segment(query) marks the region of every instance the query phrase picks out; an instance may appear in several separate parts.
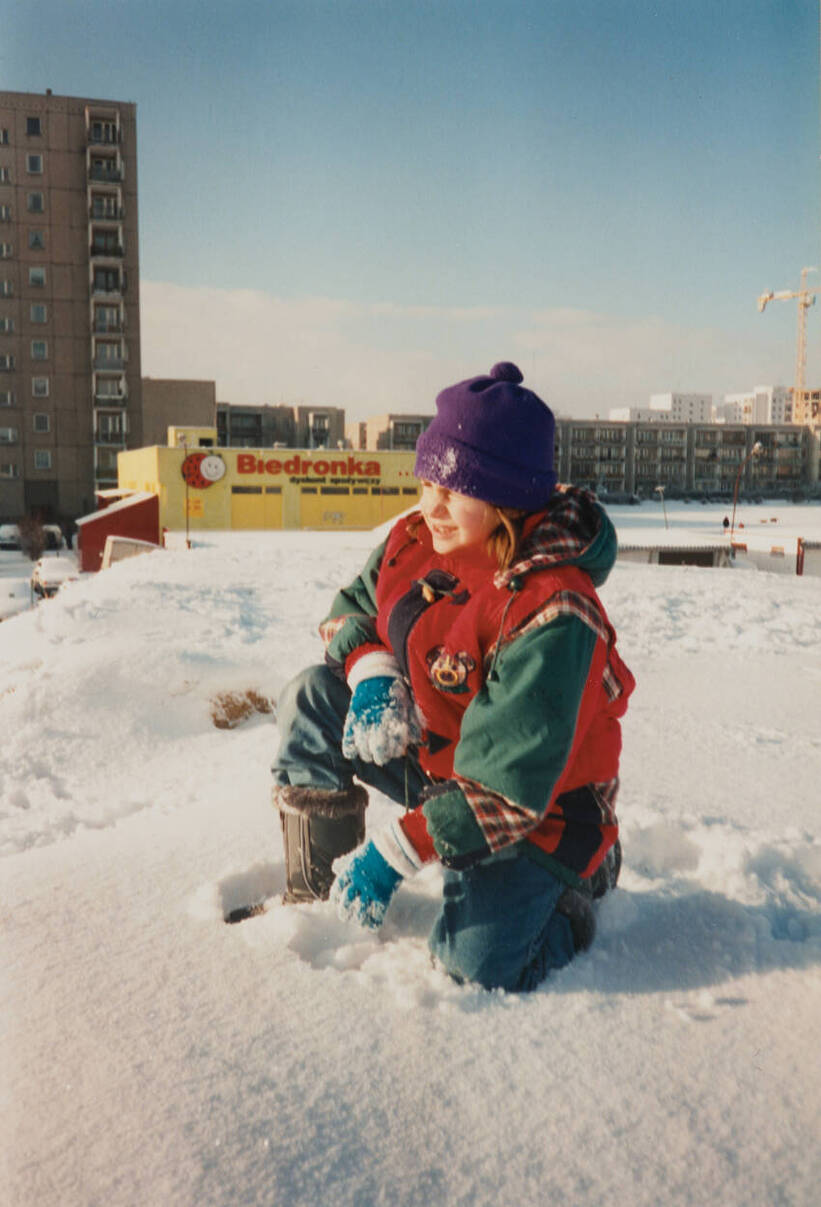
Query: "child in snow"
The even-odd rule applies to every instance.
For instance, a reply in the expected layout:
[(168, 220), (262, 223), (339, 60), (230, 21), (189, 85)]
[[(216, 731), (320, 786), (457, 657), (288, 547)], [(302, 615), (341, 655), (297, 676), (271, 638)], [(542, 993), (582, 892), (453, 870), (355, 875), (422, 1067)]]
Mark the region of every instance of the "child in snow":
[[(274, 802), (282, 815), (289, 902), (330, 897), (343, 917), (377, 928), (402, 880), (436, 859), (445, 866), (443, 901), (428, 942), (436, 962), (456, 979), (512, 990), (528, 990), (591, 943), (595, 925), (591, 901), (615, 884), (620, 860), (615, 803), (621, 738), (619, 724), (635, 682), (615, 649), (615, 635), (596, 592), (614, 563), (617, 542), (612, 524), (589, 492), (557, 486), (553, 468), (554, 422), (551, 411), (523, 382), (517, 366), (501, 362), (489, 374), (458, 383), (439, 393), (436, 416), (417, 444), (415, 471), (423, 486), (419, 511), (399, 520), (355, 581), (338, 593), (322, 628), (327, 664), (309, 668), (288, 685), (279, 702), (280, 749), (274, 765)], [(353, 776), (406, 807), (403, 815), (365, 840), (366, 790)]]

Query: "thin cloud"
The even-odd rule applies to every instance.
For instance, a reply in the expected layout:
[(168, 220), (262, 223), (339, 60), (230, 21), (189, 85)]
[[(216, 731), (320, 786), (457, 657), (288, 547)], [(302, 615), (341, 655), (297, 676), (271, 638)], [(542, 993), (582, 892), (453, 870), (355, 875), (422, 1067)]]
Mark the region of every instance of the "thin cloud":
[(142, 369), (145, 376), (214, 379), (220, 401), (249, 404), (278, 403), (341, 406), (352, 420), (387, 411), (433, 411), (436, 393), (448, 383), (486, 371), (499, 359), (517, 360), (529, 384), (559, 412), (576, 415), (606, 414), (611, 406), (646, 405), (650, 394), (675, 389), (720, 394), (748, 389), (756, 383), (791, 384), (792, 349), (784, 347), (783, 333), (751, 324), (741, 336), (713, 328), (691, 328), (652, 316), (624, 319), (586, 309), (412, 306), (386, 301), (367, 305), (337, 298), (280, 298), (262, 291), (188, 287), (146, 280), (141, 286)]

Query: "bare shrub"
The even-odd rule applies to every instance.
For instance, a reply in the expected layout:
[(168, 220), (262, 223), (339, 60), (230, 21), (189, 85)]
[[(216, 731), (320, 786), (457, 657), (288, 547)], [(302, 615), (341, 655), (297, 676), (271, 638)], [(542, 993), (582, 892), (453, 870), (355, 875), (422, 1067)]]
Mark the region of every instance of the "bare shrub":
[(267, 715), (274, 712), (273, 702), (255, 689), (247, 689), (243, 691), (221, 691), (211, 698), (211, 716), (214, 726), (219, 729), (234, 729), (255, 715)]
[(19, 520), (18, 529), (19, 527), (21, 549), (33, 562), (42, 557), (46, 547), (46, 534), (40, 521), (31, 515)]

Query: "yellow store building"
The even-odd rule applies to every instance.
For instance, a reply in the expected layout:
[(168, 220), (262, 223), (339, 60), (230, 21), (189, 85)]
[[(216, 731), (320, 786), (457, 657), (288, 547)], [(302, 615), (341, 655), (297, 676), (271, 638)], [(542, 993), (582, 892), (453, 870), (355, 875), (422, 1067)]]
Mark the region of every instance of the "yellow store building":
[(413, 474), (414, 452), (310, 449), (257, 449), (210, 447), (207, 434), (194, 448), (190, 439), (178, 444), (173, 429), (169, 430), (169, 447), (155, 446), (122, 452), (118, 457), (118, 490), (148, 492), (158, 495), (161, 528), (170, 530), (245, 529), (371, 529), (413, 505), (420, 493)]

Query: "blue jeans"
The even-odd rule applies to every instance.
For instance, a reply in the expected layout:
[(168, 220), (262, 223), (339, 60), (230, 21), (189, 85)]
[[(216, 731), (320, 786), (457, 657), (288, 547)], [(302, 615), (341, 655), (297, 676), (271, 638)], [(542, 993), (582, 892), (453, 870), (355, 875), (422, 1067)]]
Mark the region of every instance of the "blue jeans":
[(458, 873), (446, 868), (442, 907), (429, 936), (429, 946), (436, 962), (456, 980), (475, 982), (488, 989), (499, 988), (514, 991), (532, 990), (552, 971), (569, 964), (575, 953), (570, 920), (554, 908), (567, 885), (520, 849), (508, 855), (504, 853)]
[(429, 782), (413, 754), (392, 760), (383, 767), (357, 759), (349, 760), (343, 756), (341, 748), (344, 723), (351, 697), (347, 684), (323, 664), (303, 669), (283, 690), (277, 702), (277, 720), (280, 733), (280, 746), (272, 768), (275, 784), (334, 791), (347, 790), (352, 785), (353, 776), (409, 808), (414, 808), (423, 789)]
[[(456, 980), (475, 982), (489, 989), (528, 990), (540, 983), (548, 973), (569, 963), (575, 953), (569, 919), (554, 908), (566, 884), (530, 857), (525, 844), (520, 844), (464, 871), (445, 870), (442, 906), (428, 940), (435, 962)], [(412, 752), (381, 767), (341, 755), (342, 732), (350, 698), (348, 686), (324, 665), (308, 667), (286, 686), (278, 701), (277, 717), (282, 741), (272, 768), (275, 783), (335, 791), (349, 789), (354, 776), (405, 807), (414, 808), (429, 781)]]

